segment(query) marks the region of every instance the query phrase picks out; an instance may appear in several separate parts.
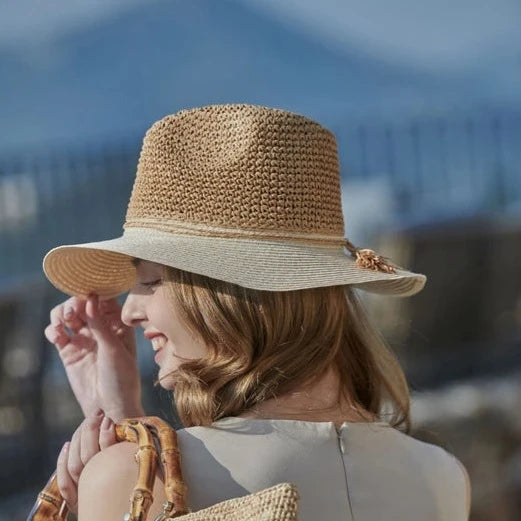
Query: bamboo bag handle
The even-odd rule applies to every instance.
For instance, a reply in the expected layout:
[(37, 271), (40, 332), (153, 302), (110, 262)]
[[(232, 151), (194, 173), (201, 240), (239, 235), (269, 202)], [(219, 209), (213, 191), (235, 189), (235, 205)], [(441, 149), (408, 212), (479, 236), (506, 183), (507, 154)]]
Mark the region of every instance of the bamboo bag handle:
[[(117, 424), (115, 429), (117, 442), (130, 441), (138, 444), (138, 449), (135, 455), (138, 466), (138, 478), (130, 498), (130, 511), (125, 516), (125, 521), (146, 520), (150, 506), (153, 500), (152, 494), (158, 462), (158, 452), (154, 443), (154, 437), (157, 438), (160, 448), (159, 458), (163, 465), (165, 474), (165, 493), (167, 499), (163, 506), (163, 512), (157, 516), (155, 521), (159, 521), (180, 516), (189, 512), (186, 502), (186, 488), (182, 476), (180, 462), (180, 454), (177, 443), (177, 435), (174, 429), (165, 421), (157, 417), (150, 416), (125, 419)], [(38, 495), (37, 499), (26, 521), (66, 521), (68, 513), (67, 505), (60, 493), (57, 483), (56, 472), (54, 472), (43, 489)]]

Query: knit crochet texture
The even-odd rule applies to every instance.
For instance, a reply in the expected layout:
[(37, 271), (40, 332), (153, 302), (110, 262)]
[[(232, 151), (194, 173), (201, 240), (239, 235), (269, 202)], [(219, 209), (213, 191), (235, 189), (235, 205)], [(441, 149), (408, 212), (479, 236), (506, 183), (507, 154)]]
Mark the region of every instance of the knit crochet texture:
[(162, 230), (228, 237), (249, 235), (254, 231), (267, 238), (290, 237), (308, 242), (314, 238), (303, 234), (318, 234), (320, 240), (342, 242), (344, 227), (341, 205), (338, 158), (335, 138), (326, 128), (302, 116), (281, 110), (247, 105), (222, 105), (182, 111), (159, 120), (146, 133), (138, 165), (137, 174), (126, 216), (125, 228), (147, 226)]

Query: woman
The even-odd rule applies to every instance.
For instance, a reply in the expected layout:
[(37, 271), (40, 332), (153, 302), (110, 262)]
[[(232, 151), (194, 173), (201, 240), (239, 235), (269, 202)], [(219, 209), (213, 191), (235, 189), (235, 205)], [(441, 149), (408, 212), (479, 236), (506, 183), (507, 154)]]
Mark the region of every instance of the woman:
[[(427, 278), (397, 266), (374, 252), (354, 247), (344, 236), (336, 142), (331, 132), (305, 117), (280, 110), (248, 105), (222, 105), (184, 111), (155, 122), (145, 137), (122, 236), (113, 240), (55, 248), (46, 255), (43, 268), (51, 283), (73, 297), (53, 310), (46, 335), (59, 349), (73, 389), (87, 417), (58, 458), (59, 487), (73, 510), (77, 501), (79, 520), (120, 518), (128, 509), (128, 497), (135, 481), (134, 444), (115, 443), (112, 421), (142, 414), (132, 328), (142, 327), (154, 350), (161, 386), (172, 390), (178, 413), (185, 427), (178, 434), (189, 505), (195, 510), (284, 481), (295, 482), (301, 495), (299, 519), (392, 519), (467, 520), (471, 492), (466, 471), (453, 454), (410, 437), (409, 395), (405, 374), (377, 331), (370, 324), (352, 288), (404, 297), (419, 293)], [(151, 515), (159, 513), (165, 497), (158, 476)], [(130, 290), (122, 310), (113, 297)]]

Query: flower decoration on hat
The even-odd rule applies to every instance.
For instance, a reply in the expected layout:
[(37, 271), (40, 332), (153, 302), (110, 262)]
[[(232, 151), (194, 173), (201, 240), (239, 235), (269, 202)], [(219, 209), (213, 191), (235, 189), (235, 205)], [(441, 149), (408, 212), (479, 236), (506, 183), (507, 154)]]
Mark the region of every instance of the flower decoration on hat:
[(396, 273), (396, 266), (393, 265), (388, 258), (378, 255), (374, 250), (365, 248), (363, 249), (356, 247), (346, 238), (345, 243), (346, 248), (350, 251), (351, 255), (356, 258), (356, 266), (360, 268), (364, 268), (387, 273)]

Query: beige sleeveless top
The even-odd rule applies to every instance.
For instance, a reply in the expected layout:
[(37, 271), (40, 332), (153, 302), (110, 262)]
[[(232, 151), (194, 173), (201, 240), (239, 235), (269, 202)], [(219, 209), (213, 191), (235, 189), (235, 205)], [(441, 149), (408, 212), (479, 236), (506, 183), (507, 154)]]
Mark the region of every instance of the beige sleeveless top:
[(282, 482), (296, 483), (299, 494), (299, 521), (466, 521), (466, 485), (464, 476), (454, 456), (442, 448), (413, 438), (393, 428), (386, 422), (364, 423), (344, 422), (338, 430), (332, 422), (317, 422), (282, 419), (254, 419), (227, 417), (214, 422), (213, 427), (190, 427), (177, 431), (183, 475), (188, 489), (188, 505), (195, 511), (224, 500), (245, 495)]

